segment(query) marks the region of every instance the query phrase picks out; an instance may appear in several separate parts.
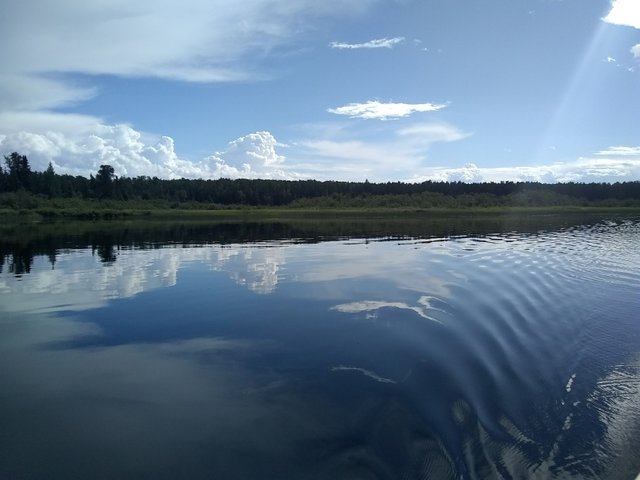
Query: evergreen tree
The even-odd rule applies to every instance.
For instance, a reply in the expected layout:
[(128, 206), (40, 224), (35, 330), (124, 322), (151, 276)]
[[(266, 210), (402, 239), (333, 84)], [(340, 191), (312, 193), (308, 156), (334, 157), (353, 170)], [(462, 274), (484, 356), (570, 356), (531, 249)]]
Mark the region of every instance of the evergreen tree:
[(111, 198), (113, 195), (114, 187), (113, 189), (115, 176), (114, 169), (111, 165), (105, 164), (101, 165), (95, 178), (95, 185), (96, 193), (99, 198)]
[(27, 157), (14, 152), (8, 156), (4, 156), (8, 177), (8, 190), (12, 190), (14, 191), (22, 188), (28, 190), (30, 189), (31, 169)]
[(43, 192), (51, 198), (58, 196), (59, 192), (57, 178), (55, 171), (51, 162), (49, 162), (47, 169), (43, 172), (42, 176), (43, 184)]

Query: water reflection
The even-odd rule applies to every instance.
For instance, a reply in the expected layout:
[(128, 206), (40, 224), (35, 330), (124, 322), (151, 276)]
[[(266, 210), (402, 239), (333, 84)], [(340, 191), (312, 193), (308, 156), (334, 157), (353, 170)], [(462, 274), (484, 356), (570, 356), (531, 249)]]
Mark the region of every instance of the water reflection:
[(338, 311), (346, 313), (358, 313), (367, 312), (367, 318), (376, 318), (378, 310), (385, 308), (391, 308), (409, 310), (414, 312), (423, 318), (440, 323), (443, 323), (427, 313), (431, 310), (445, 311), (432, 306), (433, 301), (438, 299), (428, 296), (421, 296), (417, 302), (419, 306), (411, 306), (405, 303), (397, 302), (371, 301), (363, 301), (337, 305), (333, 308)]
[(216, 243), (223, 244), (270, 241), (276, 240), (312, 242), (342, 238), (378, 238), (383, 237), (440, 239), (468, 235), (477, 235), (513, 231), (534, 233), (543, 230), (552, 230), (570, 226), (596, 223), (602, 219), (597, 215), (582, 214), (566, 215), (532, 215), (528, 216), (494, 215), (468, 216), (458, 215), (454, 217), (431, 215), (427, 217), (419, 214), (399, 217), (358, 217), (339, 220), (324, 218), (308, 220), (250, 222), (246, 221), (197, 221), (175, 222), (142, 221), (128, 222), (77, 222), (34, 224), (12, 224), (0, 225), (0, 273), (8, 263), (9, 272), (18, 275), (29, 273), (35, 257), (45, 255), (54, 268), (57, 255), (69, 248), (90, 248), (105, 263), (114, 263), (120, 249), (151, 249), (170, 244), (188, 246)]
[(55, 265), (43, 250), (30, 261), (29, 274), (6, 270), (0, 274), (0, 350), (2, 354), (0, 409), (0, 477), (15, 478), (212, 478), (633, 478), (640, 470), (640, 376), (639, 353), (640, 223), (636, 220), (619, 220), (528, 232), (483, 232), (476, 236), (349, 238), (320, 242), (302, 238), (233, 242), (216, 237), (167, 243), (107, 241), (55, 248)]
[(285, 247), (274, 245), (273, 246), (257, 247), (250, 248), (229, 246), (221, 249), (217, 258), (213, 263), (213, 270), (226, 272), (237, 284), (245, 286), (254, 293), (267, 294), (273, 292), (277, 285), (279, 272), (285, 263)]
[(122, 250), (108, 254), (83, 249), (57, 255), (55, 268), (49, 268), (41, 256), (32, 261), (28, 276), (23, 276), (19, 282), (12, 281), (6, 276), (0, 278), (0, 292), (8, 295), (4, 309), (16, 311), (29, 310), (81, 310), (103, 306), (110, 299), (132, 297), (143, 292), (174, 286), (177, 281), (178, 271), (193, 263), (200, 263), (215, 271), (226, 273), (233, 281), (257, 293), (271, 293), (278, 283), (278, 273), (285, 261), (284, 246), (259, 247), (235, 246), (204, 248), (162, 248), (151, 250)]

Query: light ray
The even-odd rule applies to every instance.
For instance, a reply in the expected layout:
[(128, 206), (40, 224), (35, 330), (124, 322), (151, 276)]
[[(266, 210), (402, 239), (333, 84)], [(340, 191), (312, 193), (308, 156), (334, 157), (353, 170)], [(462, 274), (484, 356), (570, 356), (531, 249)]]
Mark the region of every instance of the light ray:
[(580, 95), (588, 82), (594, 80), (588, 75), (592, 70), (598, 48), (605, 40), (608, 26), (605, 22), (600, 22), (596, 30), (576, 67), (572, 76), (566, 87), (559, 104), (552, 116), (545, 132), (541, 137), (536, 153), (533, 158), (535, 164), (549, 162), (548, 155), (550, 145), (556, 145), (558, 136), (561, 135), (561, 126), (571, 118), (581, 113), (576, 109)]

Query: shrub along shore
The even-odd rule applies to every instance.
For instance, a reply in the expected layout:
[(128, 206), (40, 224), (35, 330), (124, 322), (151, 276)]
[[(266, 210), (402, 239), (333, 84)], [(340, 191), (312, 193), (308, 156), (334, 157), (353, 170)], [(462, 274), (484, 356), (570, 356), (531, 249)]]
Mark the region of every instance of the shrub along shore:
[(174, 208), (164, 208), (154, 203), (146, 206), (144, 201), (131, 206), (128, 202), (98, 201), (74, 202), (74, 206), (66, 206), (57, 202), (51, 205), (22, 209), (0, 209), (0, 221), (9, 222), (37, 222), (69, 219), (78, 220), (142, 219), (157, 220), (185, 219), (198, 220), (244, 220), (249, 221), (272, 220), (305, 220), (387, 218), (395, 217), (406, 218), (445, 216), (500, 215), (535, 215), (585, 213), (603, 213), (640, 214), (640, 206), (611, 206), (581, 205), (543, 206), (498, 206), (476, 207), (451, 207), (447, 208), (431, 207), (424, 208), (407, 206), (391, 207), (296, 207), (219, 206), (207, 204), (181, 205)]

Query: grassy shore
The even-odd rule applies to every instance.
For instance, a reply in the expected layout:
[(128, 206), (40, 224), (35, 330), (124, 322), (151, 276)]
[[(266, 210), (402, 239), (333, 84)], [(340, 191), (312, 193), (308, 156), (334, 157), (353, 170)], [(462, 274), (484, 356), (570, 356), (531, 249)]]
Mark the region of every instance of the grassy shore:
[(158, 220), (187, 219), (218, 220), (231, 219), (252, 221), (269, 220), (289, 220), (350, 218), (401, 217), (487, 215), (513, 215), (520, 216), (554, 214), (618, 213), (623, 214), (640, 214), (640, 207), (636, 206), (627, 207), (595, 206), (541, 206), (485, 207), (431, 208), (397, 207), (393, 208), (342, 208), (338, 207), (328, 208), (260, 207), (236, 207), (214, 208), (207, 206), (200, 208), (160, 208), (151, 206), (147, 208), (135, 208), (125, 205), (115, 205), (111, 202), (103, 204), (91, 202), (89, 205), (59, 208), (7, 209), (0, 209), (0, 220), (7, 222), (36, 222), (62, 220), (99, 220), (122, 219), (141, 219)]
[(506, 197), (484, 196), (438, 197), (402, 195), (398, 196), (375, 195), (351, 198), (343, 197), (321, 197), (304, 199), (285, 206), (266, 206), (226, 205), (207, 203), (133, 199), (128, 200), (67, 198), (49, 198), (23, 191), (0, 194), (0, 220), (33, 222), (62, 219), (83, 220), (154, 218), (152, 219), (206, 219), (245, 218), (250, 220), (273, 219), (302, 219), (379, 217), (383, 218), (455, 215), (524, 215), (558, 213), (640, 213), (640, 203), (632, 200), (609, 200), (591, 202), (564, 196), (525, 196)]

